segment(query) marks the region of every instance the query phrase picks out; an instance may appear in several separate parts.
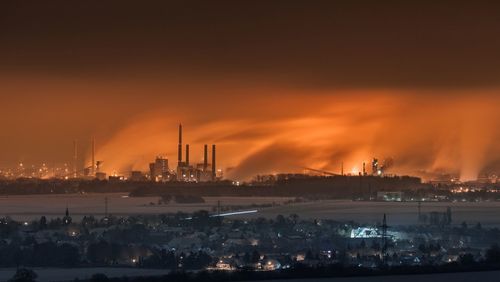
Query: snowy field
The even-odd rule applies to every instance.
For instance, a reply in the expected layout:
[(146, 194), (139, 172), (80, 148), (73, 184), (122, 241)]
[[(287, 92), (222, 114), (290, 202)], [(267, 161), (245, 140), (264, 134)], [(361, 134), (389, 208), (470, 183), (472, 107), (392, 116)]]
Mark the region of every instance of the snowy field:
[[(283, 203), (291, 198), (241, 197), (206, 197), (204, 204), (179, 204), (157, 205), (159, 197), (149, 197), (129, 198), (126, 194), (114, 193), (115, 194), (55, 195), (9, 196), (0, 198), (0, 216), (9, 216), (17, 220), (28, 220), (37, 219), (42, 215), (49, 217), (62, 217), (67, 205), (72, 216), (77, 220), (84, 215), (104, 216), (104, 198), (108, 197), (108, 207), (109, 213), (118, 216), (141, 214), (150, 214), (173, 213), (178, 211), (191, 212), (204, 209), (211, 212), (220, 200), (221, 205), (235, 205), (248, 206), (252, 204), (262, 204)], [(329, 219), (341, 221), (355, 221), (361, 223), (372, 224), (380, 222), (384, 213), (387, 213), (388, 225), (405, 225), (417, 223), (418, 208), (417, 203), (407, 202), (398, 203), (392, 202), (356, 202), (345, 200), (326, 200), (324, 201), (311, 202), (288, 205), (278, 205), (266, 208), (257, 208), (259, 213), (240, 215), (241, 219), (260, 217), (275, 218), (278, 214), (287, 215), (295, 213), (304, 219)], [(433, 211), (445, 212), (447, 207), (451, 207), (453, 223), (458, 225), (465, 221), (469, 224), (480, 222), (483, 226), (500, 227), (500, 202), (491, 202), (469, 203), (428, 202), (421, 205), (422, 214)]]
[(17, 220), (25, 220), (38, 219), (42, 214), (49, 218), (56, 217), (63, 217), (67, 205), (73, 218), (77, 219), (85, 215), (103, 216), (105, 212), (105, 198), (108, 197), (108, 212), (113, 215), (120, 216), (139, 214), (151, 214), (174, 213), (178, 211), (187, 212), (202, 210), (212, 211), (220, 201), (221, 206), (227, 205), (246, 206), (254, 204), (264, 204), (281, 203), (292, 198), (242, 197), (205, 197), (205, 203), (197, 204), (179, 204), (157, 205), (159, 197), (129, 197), (124, 193), (114, 193), (112, 194), (74, 194), (52, 195), (4, 196), (0, 197), (0, 216), (9, 216)]
[[(417, 223), (418, 213), (418, 204), (414, 202), (368, 202), (338, 201), (331, 200), (327, 201), (310, 202), (284, 206), (278, 206), (259, 210), (259, 213), (245, 216), (248, 217), (265, 217), (272, 218), (279, 214), (286, 215), (294, 213), (298, 214), (301, 218), (310, 219), (331, 219), (341, 221), (353, 221), (361, 223), (372, 224), (382, 222), (383, 214), (386, 213), (389, 225), (409, 225)], [(440, 212), (445, 212), (448, 206), (452, 211), (452, 219), (453, 223), (458, 225), (465, 221), (469, 224), (475, 224), (479, 221), (483, 226), (496, 227), (500, 227), (500, 202), (465, 203), (461, 202), (454, 203), (448, 202), (428, 202), (421, 205), (421, 212), (426, 213), (435, 211)]]

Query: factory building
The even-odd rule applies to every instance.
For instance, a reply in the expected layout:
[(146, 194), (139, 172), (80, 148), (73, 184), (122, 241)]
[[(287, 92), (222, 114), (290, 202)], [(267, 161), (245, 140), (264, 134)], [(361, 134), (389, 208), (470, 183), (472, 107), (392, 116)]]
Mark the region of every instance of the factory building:
[(168, 159), (165, 158), (161, 156), (157, 156), (154, 163), (150, 163), (150, 176), (153, 181), (158, 182), (163, 182), (170, 181), (172, 177), (170, 172), (169, 169), (168, 163)]
[(381, 170), (379, 168), (379, 163), (378, 159), (374, 158), (372, 162), (372, 175), (376, 176), (380, 176), (381, 174)]
[(372, 162), (372, 175), (375, 176), (384, 176), (386, 171), (392, 164), (392, 159), (387, 159), (381, 164), (377, 158), (374, 158)]
[[(215, 181), (221, 177), (217, 175), (216, 164), (216, 145), (212, 145), (212, 158), (210, 164), (208, 159), (209, 153), (209, 149), (207, 144), (204, 145), (203, 159), (203, 163), (192, 163), (190, 160), (190, 144), (183, 144), (183, 128), (180, 123), (178, 131), (178, 147), (177, 166), (175, 170), (169, 170), (168, 163), (168, 159), (161, 157), (157, 157), (154, 163), (150, 163), (150, 180), (157, 182), (177, 181), (182, 182), (202, 182)], [(184, 157), (183, 156), (183, 148), (185, 148)]]
[(133, 182), (139, 182), (146, 181), (147, 179), (145, 175), (144, 175), (142, 171), (131, 171), (130, 177), (129, 180)]
[(107, 175), (105, 174), (107, 173), (101, 172), (96, 172), (95, 176), (95, 180), (96, 179), (101, 181), (106, 180)]
[(177, 178), (176, 176), (177, 181), (190, 182), (202, 182), (213, 181), (217, 180), (216, 173), (216, 145), (212, 145), (212, 162), (210, 165), (208, 162), (208, 146), (206, 143), (204, 146), (203, 159), (203, 163), (193, 164), (190, 161), (190, 148), (189, 144), (185, 144), (185, 158), (183, 162), (182, 155), (183, 140), (182, 137), (182, 125), (179, 125), (179, 133), (178, 156), (178, 164), (176, 172)]

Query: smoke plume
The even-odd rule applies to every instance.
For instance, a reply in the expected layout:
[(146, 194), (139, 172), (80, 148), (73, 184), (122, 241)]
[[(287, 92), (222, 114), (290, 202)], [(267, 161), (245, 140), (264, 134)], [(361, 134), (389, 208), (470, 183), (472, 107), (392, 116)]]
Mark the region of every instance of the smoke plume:
[[(110, 173), (126, 173), (131, 170), (147, 170), (147, 165), (157, 155), (165, 155), (170, 161), (170, 167), (174, 169), (176, 160), (177, 124), (182, 121), (185, 129), (184, 140), (191, 145), (192, 162), (202, 161), (203, 144), (218, 144), (218, 163), (229, 179), (248, 180), (256, 174), (283, 172), (302, 172), (304, 166), (338, 173), (343, 162), (345, 173), (357, 173), (362, 170), (362, 162), (369, 164), (374, 156), (386, 164), (388, 173), (432, 176), (445, 173), (456, 174), (463, 180), (473, 180), (500, 160), (500, 144), (496, 141), (500, 135), (498, 106), (500, 98), (494, 93), (451, 93), (447, 95), (390, 91), (339, 91), (333, 94), (320, 92), (306, 93), (295, 93), (285, 98), (268, 98), (264, 95), (258, 95), (249, 100), (240, 100), (226, 103), (215, 115), (200, 108), (196, 119), (186, 115), (167, 116), (154, 113), (132, 119), (99, 149), (97, 154), (104, 162), (103, 169)], [(224, 107), (240, 109), (225, 111)], [(252, 104), (245, 108), (244, 103)]]

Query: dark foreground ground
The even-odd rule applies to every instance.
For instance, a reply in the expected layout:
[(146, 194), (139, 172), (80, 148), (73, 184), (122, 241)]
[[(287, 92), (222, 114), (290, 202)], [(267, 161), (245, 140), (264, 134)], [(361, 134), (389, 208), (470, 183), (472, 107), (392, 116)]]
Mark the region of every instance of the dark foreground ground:
[[(81, 280), (90, 279), (94, 273), (101, 273), (111, 278), (124, 276), (133, 277), (145, 276), (150, 275), (157, 276), (168, 274), (169, 270), (148, 269), (128, 268), (99, 268), (29, 268), (35, 271), (38, 276), (37, 281), (40, 282), (53, 282), (74, 281), (76, 277)], [(16, 272), (16, 268), (4, 268), (0, 270), (0, 282), (8, 281)]]
[[(301, 282), (397, 282), (401, 281), (408, 282), (448, 282), (446, 281), (455, 282), (496, 282), (500, 281), (500, 271), (488, 271), (484, 272), (453, 273), (433, 274), (405, 275), (381, 276), (357, 277), (339, 278), (300, 279), (288, 280), (286, 281)], [(266, 282), (282, 282), (286, 280), (269, 280)], [(256, 280), (251, 282), (257, 282)]]
[[(443, 282), (447, 281), (458, 282), (496, 282), (500, 281), (500, 271), (486, 271), (484, 272), (448, 273), (438, 274), (399, 275), (385, 276), (377, 276), (338, 278), (315, 278), (307, 279), (275, 280), (270, 280), (248, 281), (249, 282), (282, 282), (286, 281), (301, 282), (394, 282), (398, 281), (411, 282)], [(101, 273), (105, 274), (110, 278), (117, 278), (125, 276), (134, 277), (148, 275), (162, 275), (169, 272), (165, 270), (136, 269), (118, 268), (86, 268), (70, 269), (48, 268), (34, 268), (38, 276), (37, 282), (57, 282), (74, 281), (75, 277), (82, 280), (89, 279), (95, 273)], [(15, 269), (0, 269), (0, 281), (7, 281), (15, 274)]]

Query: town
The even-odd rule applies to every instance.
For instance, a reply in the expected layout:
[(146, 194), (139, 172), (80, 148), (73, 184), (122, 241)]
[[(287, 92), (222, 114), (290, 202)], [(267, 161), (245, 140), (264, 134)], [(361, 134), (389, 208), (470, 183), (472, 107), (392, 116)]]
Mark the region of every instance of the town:
[(48, 220), (44, 215), (38, 220), (18, 222), (6, 217), (0, 219), (0, 267), (115, 267), (165, 269), (172, 271), (261, 271), (265, 272), (282, 271), (299, 267), (322, 267), (334, 265), (364, 269), (377, 269), (389, 267), (459, 264), (473, 264), (483, 262), (500, 262), (500, 249), (497, 244), (500, 239), (500, 231), (496, 228), (483, 228), (480, 222), (453, 222), (452, 210), (444, 211), (442, 215), (434, 214), (431, 220), (420, 219), (421, 224), (406, 226), (390, 226), (390, 218), (380, 214), (380, 223), (373, 225), (364, 225), (354, 222), (340, 222), (329, 220), (302, 220), (298, 214), (280, 215), (273, 219), (257, 218), (244, 220), (222, 215), (218, 206), (215, 212), (202, 210), (191, 214), (183, 213), (118, 217), (110, 215), (103, 217), (85, 216), (78, 222), (72, 220), (69, 208), (59, 217)]

